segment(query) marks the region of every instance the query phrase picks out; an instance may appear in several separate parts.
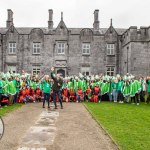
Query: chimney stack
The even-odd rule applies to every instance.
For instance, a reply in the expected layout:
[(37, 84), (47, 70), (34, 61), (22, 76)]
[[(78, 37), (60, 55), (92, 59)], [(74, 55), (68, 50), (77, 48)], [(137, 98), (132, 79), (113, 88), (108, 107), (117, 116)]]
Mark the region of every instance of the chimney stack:
[(48, 27), (49, 29), (53, 29), (53, 10), (51, 9), (49, 9), (49, 16)]
[(7, 10), (8, 14), (8, 18), (6, 24), (7, 29), (8, 28), (13, 25), (13, 13), (11, 9), (9, 9)]
[(99, 30), (99, 15), (98, 17), (99, 13), (99, 10), (95, 10), (94, 13), (94, 21), (93, 26), (94, 30), (100, 31)]

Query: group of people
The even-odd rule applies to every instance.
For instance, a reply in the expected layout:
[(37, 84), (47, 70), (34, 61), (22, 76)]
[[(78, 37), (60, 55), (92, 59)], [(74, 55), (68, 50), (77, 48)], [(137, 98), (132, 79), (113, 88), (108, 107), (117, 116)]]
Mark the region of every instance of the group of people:
[(46, 100), (48, 104), (48, 108), (50, 108), (50, 102), (54, 102), (55, 109), (57, 109), (57, 101), (61, 102), (60, 103), (60, 108), (63, 109), (63, 105), (62, 102), (81, 102), (85, 101), (98, 103), (99, 102), (107, 100), (111, 102), (127, 103), (138, 104), (142, 101), (149, 104), (150, 98), (150, 77), (144, 77), (142, 76), (136, 77), (132, 75), (128, 74), (121, 76), (119, 74), (115, 76), (101, 75), (84, 76), (80, 72), (78, 76), (68, 76), (64, 78), (59, 74), (54, 74), (54, 66), (51, 69), (51, 75), (45, 75), (41, 77), (38, 75), (33, 75), (27, 74), (23, 70), (22, 75), (9, 72), (5, 73), (1, 73), (0, 78), (0, 109), (3, 106), (11, 105), (14, 103), (18, 103), (37, 102), (42, 101), (42, 106), (44, 109)]

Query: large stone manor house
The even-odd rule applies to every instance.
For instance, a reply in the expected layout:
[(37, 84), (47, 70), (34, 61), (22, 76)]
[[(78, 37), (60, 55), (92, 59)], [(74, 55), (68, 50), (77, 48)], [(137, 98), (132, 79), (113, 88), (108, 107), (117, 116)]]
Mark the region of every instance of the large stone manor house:
[(0, 71), (6, 72), (10, 70), (14, 72), (20, 72), (24, 70), (30, 73), (37, 73), (44, 74), (49, 73), (52, 66), (55, 66), (56, 72), (61, 73), (65, 76), (70, 75), (78, 74), (80, 72), (87, 75), (94, 74), (109, 74), (109, 75), (130, 73), (140, 75), (146, 75), (150, 74), (150, 27), (142, 27), (141, 26), (139, 30), (136, 26), (132, 26), (127, 29), (122, 29), (113, 27), (111, 19), (110, 26), (107, 28), (101, 28), (99, 18), (99, 10), (94, 10), (94, 17), (93, 28), (68, 28), (63, 18), (63, 13), (61, 13), (61, 20), (56, 28), (53, 27), (53, 10), (48, 10), (49, 14), (48, 27), (39, 28), (15, 27), (13, 20), (13, 14), (12, 10), (8, 9), (8, 17), (6, 23), (6, 27), (0, 27)]

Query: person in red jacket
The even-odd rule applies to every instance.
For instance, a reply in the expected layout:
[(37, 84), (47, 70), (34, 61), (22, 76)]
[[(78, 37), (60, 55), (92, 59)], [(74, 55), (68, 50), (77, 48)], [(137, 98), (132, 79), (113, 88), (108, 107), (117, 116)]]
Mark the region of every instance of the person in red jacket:
[(29, 100), (30, 92), (30, 87), (28, 85), (25, 90), (26, 90), (26, 100), (28, 101)]
[(35, 100), (39, 102), (40, 101), (42, 100), (42, 91), (41, 91), (39, 86), (38, 85), (35, 91)]
[(98, 96), (100, 92), (99, 86), (97, 85), (96, 85), (93, 90), (94, 98), (94, 102), (97, 103), (98, 101)]
[(81, 88), (79, 87), (78, 86), (77, 95), (77, 102), (82, 102), (83, 100), (83, 92)]
[(89, 102), (91, 99), (91, 95), (92, 91), (90, 87), (91, 86), (88, 86), (85, 93), (85, 99)]
[(66, 102), (68, 102), (69, 96), (69, 92), (67, 88), (68, 87), (64, 87), (62, 90), (63, 101)]
[(25, 105), (27, 101), (26, 96), (26, 91), (25, 87), (19, 92), (19, 96), (18, 101), (20, 103), (25, 103)]
[(29, 99), (27, 99), (31, 102), (35, 102), (35, 92), (33, 88), (30, 88)]
[(71, 87), (69, 91), (69, 102), (76, 102), (76, 95), (75, 90)]

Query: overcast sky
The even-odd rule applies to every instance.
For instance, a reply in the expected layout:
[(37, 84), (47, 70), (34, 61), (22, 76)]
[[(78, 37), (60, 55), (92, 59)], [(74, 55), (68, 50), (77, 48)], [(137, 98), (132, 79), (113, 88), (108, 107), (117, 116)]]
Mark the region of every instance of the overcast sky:
[(48, 15), (48, 9), (53, 9), (53, 15), (54, 27), (58, 26), (61, 16), (61, 11), (63, 12), (64, 20), (67, 27), (87, 27), (91, 28), (93, 25), (93, 20), (94, 18), (93, 13), (95, 9), (99, 9), (99, 13), (100, 27), (107, 28), (110, 24), (110, 18), (114, 19), (113, 20), (113, 26), (117, 28), (128, 28), (131, 26), (150, 26), (150, 0), (0, 0), (0, 27), (5, 27), (7, 18), (7, 9), (12, 9), (14, 13), (14, 25), (17, 27), (47, 27)]

